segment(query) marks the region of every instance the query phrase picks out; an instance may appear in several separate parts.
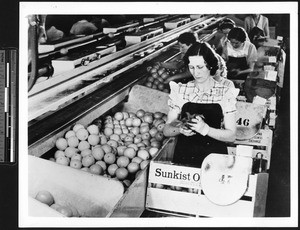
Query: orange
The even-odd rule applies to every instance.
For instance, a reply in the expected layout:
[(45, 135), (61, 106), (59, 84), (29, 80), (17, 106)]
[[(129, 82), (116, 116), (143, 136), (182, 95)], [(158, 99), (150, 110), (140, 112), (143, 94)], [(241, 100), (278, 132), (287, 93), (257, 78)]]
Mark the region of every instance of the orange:
[(69, 158), (68, 158), (64, 156), (61, 156), (56, 159), (56, 163), (67, 166), (69, 165)]
[(80, 153), (82, 157), (89, 156), (87, 155), (92, 155), (92, 150), (90, 149), (85, 149), (80, 152)]
[(79, 140), (76, 136), (72, 136), (68, 138), (67, 139), (68, 145), (71, 147), (77, 147), (79, 144)]
[(62, 214), (67, 217), (72, 217), (73, 215), (72, 209), (68, 208), (70, 207), (64, 206), (59, 206), (61, 207), (57, 207), (56, 211), (60, 212)]
[(122, 134), (120, 135), (124, 134), (128, 134), (129, 132), (130, 131), (126, 128), (122, 128)]
[(82, 162), (80, 160), (74, 159), (76, 160), (71, 160), (70, 163), (70, 167), (77, 169), (80, 169), (82, 166)]
[(108, 166), (107, 171), (109, 175), (113, 177), (114, 175), (115, 177), (115, 173), (118, 168), (117, 164), (112, 164)]
[(151, 137), (155, 137), (155, 136), (158, 131), (156, 127), (152, 127), (149, 131), (149, 133)]
[(90, 173), (98, 175), (103, 175), (104, 173), (104, 171), (102, 167), (98, 164), (94, 164), (92, 165), (91, 165), (89, 169), (90, 169)]
[(71, 158), (71, 162), (73, 160), (77, 160), (81, 161), (82, 159), (82, 155), (78, 153), (74, 154)]
[(146, 122), (150, 124), (152, 124), (154, 119), (153, 120), (153, 116), (150, 114), (145, 114), (143, 118), (144, 122)]
[(81, 170), (87, 172), (89, 172), (90, 169), (87, 167), (82, 167)]
[(164, 128), (165, 124), (164, 122), (161, 123), (157, 125), (157, 130), (160, 132), (162, 132)]
[(141, 143), (142, 141), (142, 137), (140, 136), (135, 136), (133, 142), (135, 144)]
[(161, 141), (165, 138), (164, 137), (163, 133), (159, 131), (155, 136), (155, 138), (157, 141)]
[(118, 142), (112, 139), (108, 141), (107, 144), (108, 145), (112, 147), (117, 148), (118, 146)]
[(150, 147), (154, 147), (159, 148), (161, 147), (161, 145), (159, 141), (154, 141), (156, 140), (152, 141), (150, 145), (152, 146)]
[(107, 153), (104, 155), (104, 159), (105, 163), (110, 164), (111, 164), (115, 163), (116, 159), (116, 156), (112, 153)]
[(119, 135), (121, 135), (123, 132), (120, 125), (120, 127), (116, 127), (116, 125), (114, 129), (113, 128), (113, 133)]
[(159, 119), (163, 117), (163, 113), (161, 112), (155, 112), (154, 114), (154, 118), (157, 119)]
[(128, 164), (127, 168), (129, 173), (135, 174), (133, 173), (135, 173), (140, 169), (140, 165), (139, 164), (135, 162), (132, 162)]
[(145, 144), (145, 146), (150, 146), (150, 141), (148, 140), (144, 140), (141, 142)]
[(98, 148), (94, 148), (92, 151), (92, 154), (95, 159), (95, 160), (99, 161), (103, 159), (105, 153), (103, 149), (100, 147), (96, 147)]
[(101, 147), (106, 154), (109, 153), (113, 152), (112, 151), (112, 149), (111, 145), (105, 144), (101, 146)]
[(121, 121), (123, 118), (123, 113), (121, 112), (117, 112), (116, 114), (115, 112), (114, 118), (119, 121)]
[(137, 142), (137, 146), (139, 149), (144, 148), (145, 148), (145, 144), (142, 142), (138, 143)]
[(127, 169), (122, 167), (123, 168), (118, 168), (115, 172), (117, 179), (122, 180), (126, 179), (128, 175), (128, 171)]
[(55, 160), (56, 159), (61, 156), (65, 157), (65, 155), (64, 151), (61, 150), (57, 150), (54, 155)]
[(77, 138), (82, 141), (87, 139), (89, 135), (88, 131), (84, 128), (82, 128), (78, 130), (77, 129), (76, 134)]
[(104, 134), (108, 137), (113, 134), (113, 129), (109, 127), (105, 127), (104, 132)]
[(130, 162), (130, 159), (128, 157), (124, 156), (120, 156), (117, 160), (117, 162), (116, 162), (119, 167), (127, 167)]
[(100, 137), (100, 144), (102, 145), (107, 143), (107, 137), (105, 135), (101, 134)]
[(113, 128), (115, 127), (113, 123), (106, 123), (104, 127), (107, 128), (115, 129)]
[(95, 164), (99, 164), (105, 172), (107, 168), (107, 167), (106, 163), (102, 160), (99, 160), (98, 162), (97, 160)]
[(124, 111), (122, 112), (123, 114), (123, 120), (127, 120), (125, 119), (129, 118), (129, 113)]
[(139, 109), (138, 111), (137, 109), (136, 115), (138, 118), (142, 118), (145, 114), (145, 111), (143, 109)]
[(51, 157), (50, 159), (49, 157), (49, 160), (55, 162), (56, 161), (55, 158)]
[(124, 151), (127, 147), (123, 145), (121, 145), (117, 147), (117, 152), (118, 156), (123, 156), (124, 155)]
[(100, 138), (99, 135), (92, 134), (88, 136), (88, 141), (90, 145), (96, 145), (100, 142)]
[(140, 128), (136, 126), (132, 128), (131, 127), (130, 131), (132, 134), (137, 135), (140, 133)]
[(152, 158), (158, 153), (159, 149), (156, 147), (152, 147), (149, 149), (149, 153)]
[(150, 157), (150, 155), (147, 150), (143, 149), (142, 149), (137, 152), (137, 156), (144, 160), (148, 160)]
[(61, 137), (57, 139), (55, 145), (56, 143), (56, 147), (60, 150), (65, 150), (68, 146), (67, 140), (64, 138)]
[(75, 133), (80, 129), (85, 127), (81, 124), (75, 124), (73, 128), (73, 130)]
[(135, 156), (137, 157), (135, 157), (130, 161), (133, 162), (140, 164), (143, 160), (139, 157)]
[(149, 125), (141, 125), (140, 130), (139, 130), (141, 134), (143, 134), (149, 132), (150, 128), (149, 129)]
[(135, 149), (131, 147), (127, 147), (124, 151), (124, 153), (123, 151), (124, 156), (128, 157), (129, 159), (133, 159), (136, 155), (136, 150)]
[(145, 160), (141, 162), (140, 165), (141, 170), (142, 170), (147, 167), (147, 165), (151, 162), (149, 160)]
[(76, 135), (74, 131), (72, 130), (70, 130), (66, 132), (65, 137), (67, 139), (72, 136), (75, 136)]
[(65, 152), (65, 156), (70, 158), (78, 152), (79, 150), (73, 147), (67, 147), (64, 152)]
[(84, 167), (88, 167), (95, 163), (95, 159), (92, 155), (88, 155), (82, 158), (82, 164)]
[(133, 118), (130, 117), (125, 120), (125, 124), (127, 127), (131, 127), (133, 124)]
[(93, 124), (91, 126), (90, 124), (87, 128), (88, 132), (93, 135), (98, 135), (99, 133), (99, 127), (97, 125)]
[(119, 135), (121, 134), (117, 134), (115, 133), (110, 136), (110, 140), (114, 140), (118, 142), (119, 140), (120, 142), (120, 138), (121, 139)]
[(142, 134), (142, 140), (150, 140), (151, 136), (150, 137), (150, 133), (146, 132)]
[(125, 143), (126, 142), (133, 142), (133, 137), (128, 135), (124, 138)]
[(125, 141), (125, 139), (127, 135), (123, 132), (119, 137), (121, 138), (119, 139), (123, 141), (124, 139)]
[(136, 127), (139, 127), (141, 124), (142, 123), (140, 118), (133, 118), (132, 125)]
[(53, 204), (54, 203), (54, 199), (53, 195), (48, 191), (46, 190), (43, 190), (39, 191), (36, 195), (35, 199), (36, 199), (41, 202), (48, 205), (49, 206)]
[(82, 140), (84, 141), (80, 141), (77, 148), (78, 148), (79, 151), (83, 151), (87, 149), (90, 149), (91, 147), (90, 143), (86, 140)]

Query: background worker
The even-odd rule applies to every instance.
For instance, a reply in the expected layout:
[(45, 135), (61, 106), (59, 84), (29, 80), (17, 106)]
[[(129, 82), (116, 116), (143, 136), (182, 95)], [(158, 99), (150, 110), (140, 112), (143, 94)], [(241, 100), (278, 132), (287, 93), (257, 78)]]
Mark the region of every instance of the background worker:
[(215, 49), (215, 50), (220, 56), (222, 53), (222, 51), (226, 41), (227, 41), (227, 37), (230, 30), (234, 27), (235, 27), (235, 23), (232, 19), (226, 18), (219, 24), (217, 33), (215, 34), (214, 38), (207, 42)]
[(245, 30), (241, 27), (235, 27), (230, 30), (228, 37), (228, 41), (224, 47), (223, 51), (222, 56), (226, 62), (228, 72), (227, 76), (229, 79), (240, 78), (245, 79), (248, 75), (248, 74), (254, 70), (254, 66), (257, 59), (257, 50), (254, 44), (247, 40), (247, 34)]
[[(187, 67), (187, 66), (189, 62), (188, 55), (189, 57), (189, 52), (193, 52), (190, 50), (193, 50), (193, 46), (198, 46), (199, 43), (194, 33), (190, 32), (187, 32), (182, 34), (178, 37), (178, 41), (182, 57), (182, 58), (177, 61), (168, 62), (160, 63), (158, 64), (162, 67), (173, 70), (181, 70), (181, 71), (165, 80), (164, 84), (169, 84), (170, 81), (183, 82), (187, 82), (193, 79), (193, 78), (190, 72)], [(223, 82), (232, 86), (232, 84), (231, 83), (224, 80), (227, 76), (227, 71), (226, 64), (222, 58), (220, 57), (222, 56), (217, 55), (218, 57), (219, 64), (219, 68), (214, 76), (216, 81), (225, 81)]]
[(188, 62), (188, 58), (186, 56), (187, 51), (194, 45), (197, 41), (195, 34), (191, 32), (187, 32), (180, 34), (177, 40), (178, 41), (179, 49), (181, 53), (181, 56), (179, 60), (168, 62), (162, 62), (158, 63), (161, 67), (172, 70), (176, 70), (179, 72), (165, 80), (165, 84), (167, 84), (171, 81), (183, 81), (187, 79), (190, 79), (192, 76), (188, 70), (187, 70), (186, 66)]
[[(167, 121), (163, 131), (164, 135), (168, 137), (177, 136), (177, 140), (175, 148), (173, 161), (178, 164), (191, 165), (196, 167), (200, 167), (204, 158), (211, 153), (216, 153), (227, 154), (227, 148), (225, 142), (232, 142), (235, 140), (236, 128), (236, 121), (235, 117), (236, 107), (236, 100), (239, 90), (232, 87), (228, 87), (216, 81), (213, 77), (218, 69), (218, 59), (214, 50), (206, 43), (197, 43), (189, 54), (189, 70), (194, 79), (186, 84), (180, 83), (170, 82), (170, 92), (168, 104), (170, 109), (168, 113)], [(182, 119), (187, 118), (189, 114), (194, 116), (187, 124), (182, 123)]]
[(269, 22), (268, 18), (260, 14), (252, 14), (248, 16), (247, 16), (244, 21), (244, 27), (246, 31), (249, 36), (251, 42), (254, 43), (256, 39), (261, 38), (268, 38), (270, 37), (269, 26)]

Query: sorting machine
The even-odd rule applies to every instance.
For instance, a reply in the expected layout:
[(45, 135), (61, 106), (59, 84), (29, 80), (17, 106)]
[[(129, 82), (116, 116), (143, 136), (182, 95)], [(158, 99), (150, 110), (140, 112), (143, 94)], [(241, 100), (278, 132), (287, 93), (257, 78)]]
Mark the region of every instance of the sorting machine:
[[(74, 39), (55, 44), (47, 44), (41, 45), (38, 62), (51, 67), (53, 75), (49, 77), (47, 74), (41, 76), (37, 75), (33, 85), (28, 92), (28, 142), (30, 155), (41, 156), (53, 147), (53, 140), (72, 125), (82, 119), (89, 124), (95, 117), (91, 115), (96, 108), (103, 114), (124, 100), (133, 85), (141, 83), (145, 79), (147, 66), (157, 61), (167, 61), (177, 57), (181, 53), (176, 45), (178, 36), (183, 32), (192, 31), (199, 34), (209, 29), (211, 33), (201, 37), (206, 40), (215, 33), (218, 23), (225, 17), (218, 15), (202, 16), (192, 21), (188, 15), (168, 15), (166, 16), (148, 16), (143, 25), (136, 23), (128, 24), (105, 29), (103, 33)], [(136, 43), (120, 47), (115, 43), (122, 43), (117, 38), (123, 41), (129, 34), (129, 30), (131, 35), (141, 36), (144, 40)], [(66, 60), (69, 56), (77, 56), (78, 62), (83, 64), (74, 64), (74, 61)], [(61, 65), (68, 70), (57, 70), (54, 66), (59, 67), (58, 62), (63, 61)], [(61, 49), (69, 50), (68, 56), (61, 56)], [(164, 26), (166, 22), (175, 28), (166, 30)], [(159, 33), (153, 34), (150, 26), (154, 25)], [(147, 38), (141, 31), (150, 31)], [(73, 68), (68, 67), (67, 62), (72, 62)], [(85, 54), (91, 51), (91, 47), (95, 47), (93, 53)], [(90, 61), (84, 64), (84, 63), (88, 56)], [(111, 43), (109, 36), (116, 41)], [(54, 58), (59, 52), (59, 58)], [(108, 44), (101, 41), (109, 41)], [(81, 44), (90, 42), (88, 45)], [(97, 112), (97, 116), (102, 115)], [(82, 43), (78, 43), (81, 39)]]

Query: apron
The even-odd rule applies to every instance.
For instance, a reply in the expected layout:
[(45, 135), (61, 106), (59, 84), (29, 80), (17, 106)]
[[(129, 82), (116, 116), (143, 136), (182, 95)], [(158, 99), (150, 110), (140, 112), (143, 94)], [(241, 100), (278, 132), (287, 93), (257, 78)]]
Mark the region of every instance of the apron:
[(243, 74), (242, 74), (235, 76), (235, 73), (232, 71), (230, 70), (234, 69), (238, 69), (243, 70), (248, 69), (248, 65), (246, 57), (236, 57), (228, 56), (228, 60), (226, 64), (227, 66), (228, 71), (227, 76), (228, 79), (246, 79), (248, 75), (247, 73)]
[[(181, 133), (177, 138), (177, 142), (175, 147), (174, 154), (173, 162), (177, 164), (187, 165), (200, 168), (203, 161), (205, 157), (211, 153), (227, 154), (227, 148), (225, 143), (214, 139), (208, 136), (203, 136), (198, 133), (195, 135), (187, 137)], [(221, 128), (221, 123), (223, 119), (223, 114), (221, 106), (217, 103), (213, 104), (202, 104), (196, 103), (188, 102), (182, 106), (181, 119), (186, 117), (186, 112), (189, 112), (191, 114), (202, 114), (205, 118), (205, 122), (211, 127), (219, 129)]]

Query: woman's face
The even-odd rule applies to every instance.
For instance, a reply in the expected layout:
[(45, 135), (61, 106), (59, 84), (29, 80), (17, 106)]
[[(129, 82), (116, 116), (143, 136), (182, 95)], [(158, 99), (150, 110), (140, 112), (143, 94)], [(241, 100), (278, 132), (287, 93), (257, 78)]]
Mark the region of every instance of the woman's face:
[(208, 69), (204, 59), (203, 56), (193, 56), (189, 57), (189, 59), (190, 63), (189, 64), (189, 70), (190, 72), (193, 76), (196, 81), (200, 83), (204, 82), (210, 78), (210, 70)]
[(235, 39), (230, 39), (230, 42), (234, 49), (235, 48), (236, 49), (242, 46), (243, 42), (239, 41)]
[(184, 44), (180, 42), (179, 43), (180, 53), (181, 51), (184, 55), (186, 53), (190, 46), (191, 45)]

